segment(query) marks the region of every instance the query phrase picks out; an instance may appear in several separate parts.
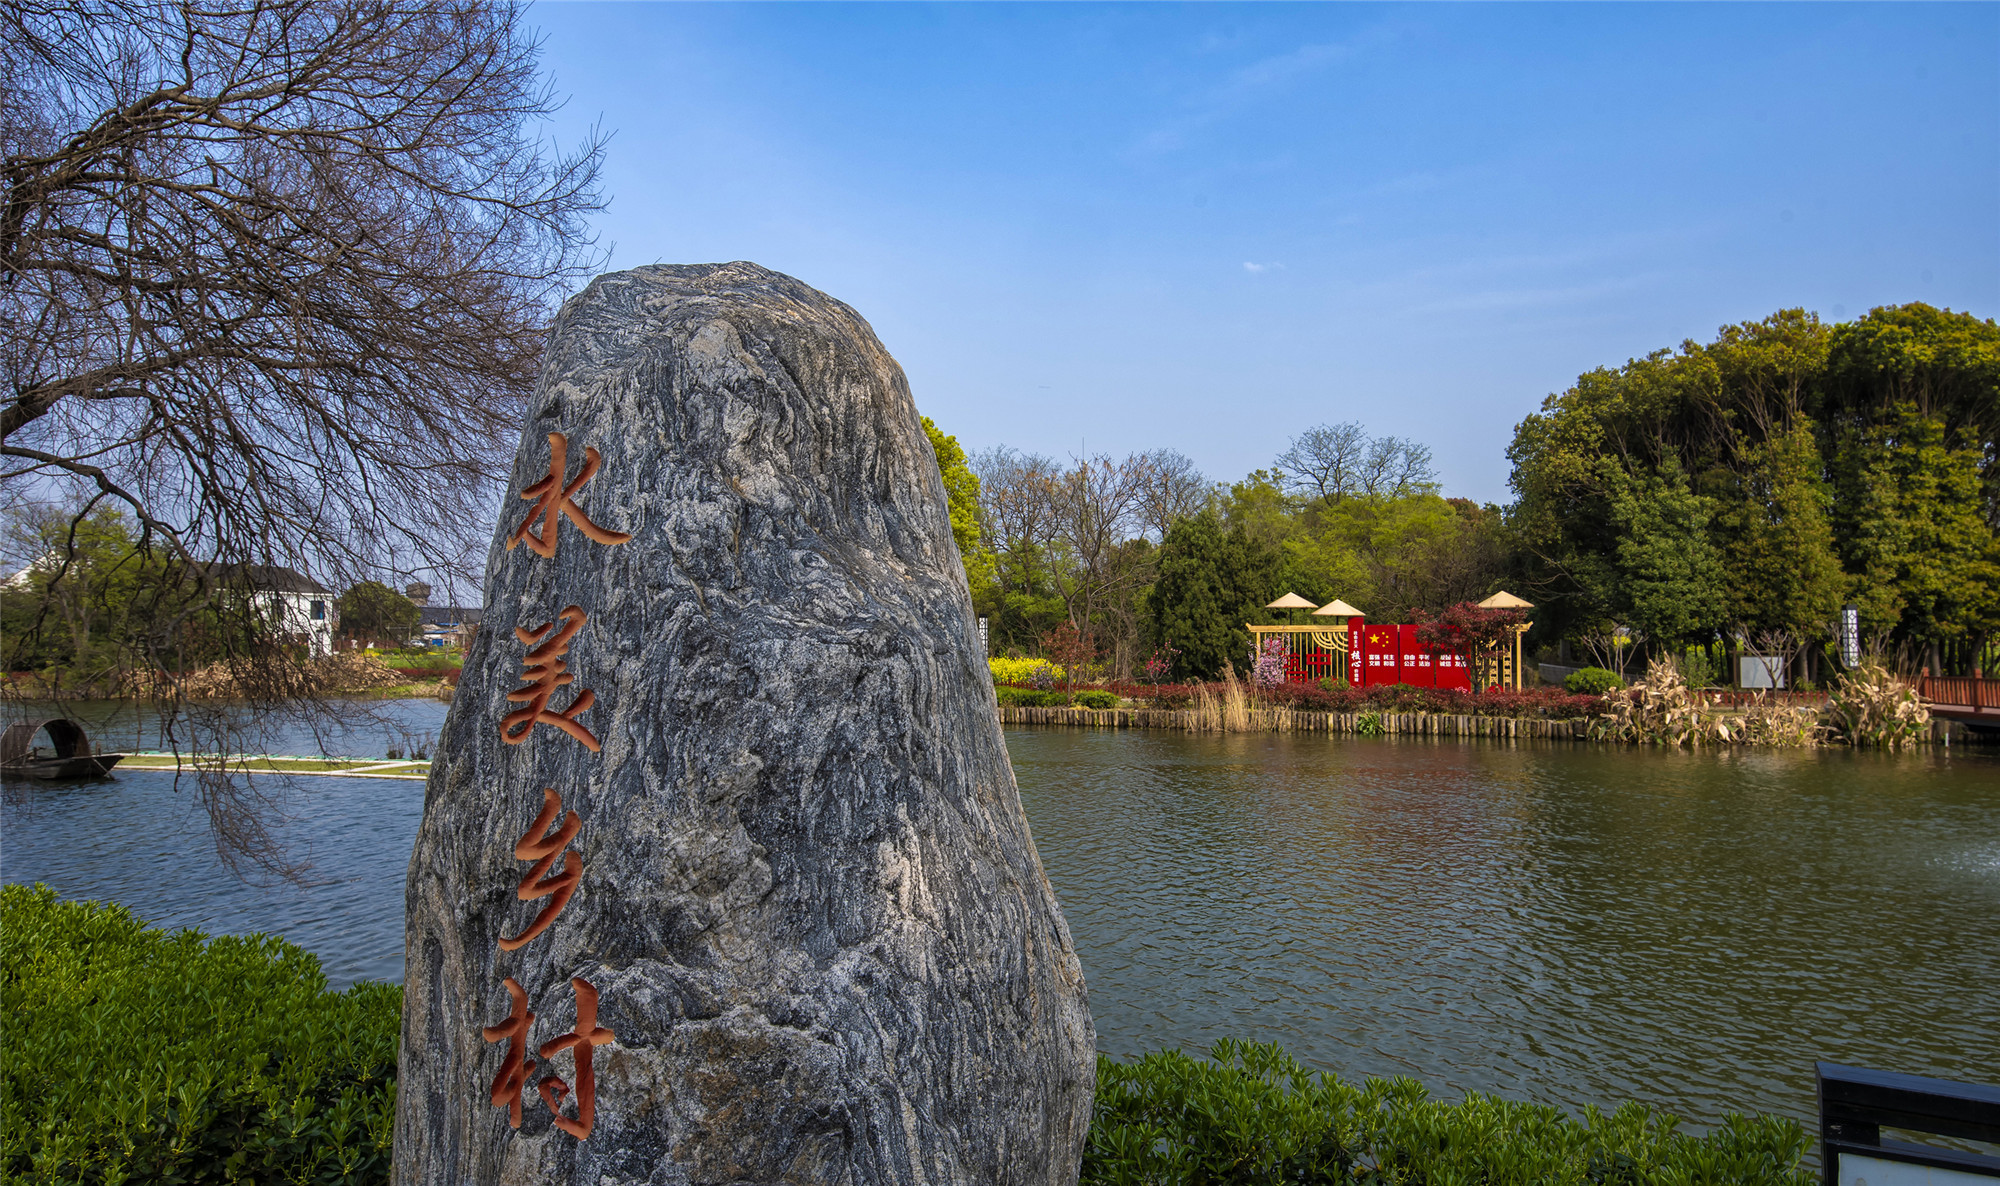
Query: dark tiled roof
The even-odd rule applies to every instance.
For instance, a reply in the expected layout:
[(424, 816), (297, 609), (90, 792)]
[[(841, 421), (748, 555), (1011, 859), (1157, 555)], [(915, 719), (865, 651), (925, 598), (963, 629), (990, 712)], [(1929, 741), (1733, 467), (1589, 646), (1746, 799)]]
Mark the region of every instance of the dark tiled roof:
[(228, 584), (246, 583), (256, 591), (329, 595), (331, 591), (305, 575), (289, 567), (281, 566), (247, 564), (209, 565), (210, 575)]
[(479, 607), (433, 606), (428, 605), (421, 607), (420, 623), (425, 626), (458, 625), (476, 625), (482, 620), (483, 610)]

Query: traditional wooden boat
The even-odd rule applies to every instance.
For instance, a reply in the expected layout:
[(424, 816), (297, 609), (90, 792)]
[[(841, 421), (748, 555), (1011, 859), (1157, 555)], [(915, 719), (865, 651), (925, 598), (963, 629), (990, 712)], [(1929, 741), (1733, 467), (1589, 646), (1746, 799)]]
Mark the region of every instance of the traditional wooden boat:
[[(93, 754), (86, 732), (77, 722), (66, 718), (11, 723), (0, 737), (0, 775), (48, 780), (66, 780), (100, 777), (108, 773), (125, 755), (120, 753)], [(47, 745), (37, 745), (37, 737), (46, 734)]]

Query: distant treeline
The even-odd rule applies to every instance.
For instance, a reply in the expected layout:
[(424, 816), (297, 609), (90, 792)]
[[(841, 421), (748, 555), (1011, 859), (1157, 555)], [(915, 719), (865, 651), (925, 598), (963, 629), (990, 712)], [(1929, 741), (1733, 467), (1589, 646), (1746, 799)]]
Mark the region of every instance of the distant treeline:
[(1270, 466), (1231, 484), (1213, 483), (1173, 451), (1055, 460), (1000, 448), (971, 457), (934, 429), (976, 607), (989, 621), (993, 653), (1037, 653), (1065, 620), (1090, 637), (1110, 671), (1131, 675), (1154, 656), (1177, 678), (1207, 678), (1248, 652), (1242, 623), (1284, 619), (1261, 607), (1287, 589), (1321, 603), (1340, 596), (1378, 620), (1408, 620), (1506, 587), (1538, 604), (1530, 644), (1612, 659), (1701, 647), (1784, 655), (1798, 679), (1822, 678), (1843, 604), (1859, 605), (1864, 646), (1942, 673), (1978, 666), (2000, 633), (2000, 481), (1994, 432), (2000, 421), (2000, 328), (1992, 321), (1911, 303), (1834, 326), (1796, 309), (1582, 377), (1520, 424), (1508, 452), (1516, 500), (1507, 507), (1443, 498), (1427, 447), (1413, 441), (1370, 437), (1358, 422), (1304, 430)]
[(1851, 323), (1828, 325), (1800, 309), (1721, 330), (1717, 339), (1590, 372), (1521, 423), (1509, 451), (1517, 500), (1507, 511), (1512, 560), (1538, 610), (1536, 636), (1548, 640), (1600, 636), (1616, 621), (1658, 650), (1723, 639), (1789, 655), (1809, 678), (1832, 652), (1841, 605), (1858, 605), (1864, 642), (1937, 672), (1960, 672), (1980, 662), (2000, 627), (2000, 470), (1996, 466), (1996, 428), (2000, 428), (2000, 329), (1993, 321), (1912, 304), (1878, 309)]

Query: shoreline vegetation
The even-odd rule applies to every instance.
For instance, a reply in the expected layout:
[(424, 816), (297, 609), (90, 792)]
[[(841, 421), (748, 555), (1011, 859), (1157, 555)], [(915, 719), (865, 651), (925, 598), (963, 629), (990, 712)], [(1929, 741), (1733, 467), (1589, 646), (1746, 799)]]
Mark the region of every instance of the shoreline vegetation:
[[(1950, 722), (1934, 721), (1913, 686), (1874, 661), (1837, 676), (1823, 701), (1802, 703), (1794, 697), (1732, 694), (1728, 689), (1692, 688), (1672, 660), (1655, 660), (1641, 680), (1594, 695), (1547, 687), (1515, 692), (1499, 689), (1476, 693), (1398, 685), (1368, 688), (1290, 684), (1256, 685), (1225, 671), (1223, 680), (1200, 684), (1148, 685), (1109, 683), (1058, 692), (1047, 675), (1030, 685), (996, 683), (1001, 723), (1103, 728), (1159, 728), (1193, 732), (1275, 732), (1594, 741), (1684, 747), (1746, 745), (1801, 747), (1840, 745), (1894, 749), (1945, 739)], [(993, 662), (995, 678), (1016, 675), (1018, 659)]]
[[(149, 928), (122, 906), (60, 899), (47, 886), (0, 886), (0, 1035), (14, 1054), (0, 1069), (0, 1178), (55, 1183), (259, 1180), (370, 1184), (390, 1180), (401, 989), (370, 981), (333, 993), (314, 955), (280, 938)], [(1461, 1100), (1434, 1099), (1414, 1078), (1350, 1082), (1305, 1068), (1277, 1046), (1222, 1041), (1203, 1058), (1167, 1049), (1127, 1063), (1101, 1057), (1080, 1182), (1088, 1186), (1279, 1182), (1391, 1184), (1465, 1180), (1496, 1184), (1677, 1183), (1810, 1186), (1802, 1162), (1811, 1142), (1800, 1123), (1780, 1116), (1732, 1114), (1705, 1136), (1682, 1133), (1671, 1114), (1634, 1102), (1573, 1117), (1558, 1108), (1469, 1093)]]
[(456, 685), (460, 668), (455, 656), (341, 651), (325, 656), (282, 663), (215, 662), (176, 677), (169, 673), (125, 669), (102, 681), (82, 682), (32, 671), (8, 673), (7, 688), (10, 698), (47, 701), (120, 699), (204, 701), (249, 701), (322, 698), (371, 699), (449, 698), (447, 690)]

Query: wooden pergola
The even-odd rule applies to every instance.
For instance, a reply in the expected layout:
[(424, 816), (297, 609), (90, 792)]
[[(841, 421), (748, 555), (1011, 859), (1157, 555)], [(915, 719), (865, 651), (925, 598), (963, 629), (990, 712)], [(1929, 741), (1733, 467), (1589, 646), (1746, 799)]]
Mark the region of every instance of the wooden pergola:
[[(1496, 682), (1517, 691), (1521, 689), (1522, 653), (1522, 639), (1529, 626), (1524, 623), (1515, 628), (1510, 655), (1502, 655), (1504, 669)], [(1480, 609), (1533, 609), (1533, 604), (1506, 591), (1502, 590), (1479, 602)]]
[[(1347, 678), (1346, 657), (1349, 651), (1349, 621), (1366, 618), (1365, 612), (1339, 599), (1320, 607), (1290, 591), (1267, 605), (1267, 609), (1310, 610), (1312, 617), (1331, 620), (1312, 624), (1244, 624), (1253, 641), (1253, 658), (1262, 652), (1266, 637), (1284, 638), (1288, 677), (1322, 678), (1338, 655), (1340, 673)], [(1473, 681), (1475, 687), (1501, 686), (1519, 691), (1522, 683), (1522, 637), (1528, 628), (1525, 624), (1515, 627), (1511, 646), (1501, 645), (1494, 653), (1478, 656), (1479, 674)], [(1478, 603), (1482, 609), (1533, 609), (1532, 603), (1503, 590)]]

